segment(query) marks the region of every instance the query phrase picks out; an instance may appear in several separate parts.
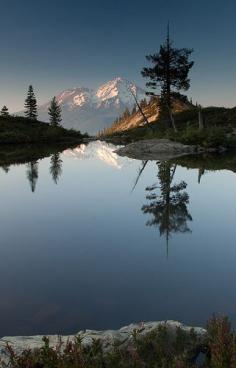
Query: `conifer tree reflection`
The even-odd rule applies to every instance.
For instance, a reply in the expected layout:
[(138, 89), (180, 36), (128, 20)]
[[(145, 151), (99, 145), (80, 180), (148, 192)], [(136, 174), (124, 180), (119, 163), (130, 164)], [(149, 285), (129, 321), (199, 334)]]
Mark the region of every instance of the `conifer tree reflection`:
[(1, 167), (5, 173), (8, 173), (10, 169), (10, 165), (2, 165)]
[(205, 169), (202, 167), (201, 166), (198, 170), (198, 183), (200, 184), (201, 183), (201, 179), (202, 177), (205, 173)]
[[(142, 210), (144, 214), (151, 214), (152, 218), (146, 222), (146, 226), (158, 226), (160, 231), (160, 236), (165, 235), (167, 246), (167, 256), (168, 254), (168, 247), (169, 239), (172, 233), (185, 233), (191, 231), (188, 226), (188, 221), (192, 221), (192, 218), (188, 210), (187, 206), (189, 202), (189, 197), (186, 191), (187, 184), (183, 181), (178, 184), (173, 184), (174, 175), (176, 170), (176, 166), (168, 162), (163, 162), (158, 164), (158, 177), (159, 185), (154, 185), (145, 189), (149, 192), (146, 198), (149, 202), (149, 203), (143, 206)], [(155, 191), (159, 189), (159, 194)]]
[(37, 180), (38, 180), (38, 162), (36, 161), (32, 161), (27, 164), (27, 177), (29, 181), (32, 193), (33, 192), (35, 192)]
[(60, 154), (58, 153), (56, 153), (51, 156), (51, 161), (50, 172), (52, 176), (53, 181), (57, 184), (61, 175), (62, 175), (62, 162), (63, 162), (60, 158)]
[(136, 180), (135, 178), (135, 182), (131, 191), (132, 192), (134, 191), (142, 174), (144, 170), (148, 163), (148, 160), (144, 161), (142, 161), (142, 165), (138, 171), (138, 174)]

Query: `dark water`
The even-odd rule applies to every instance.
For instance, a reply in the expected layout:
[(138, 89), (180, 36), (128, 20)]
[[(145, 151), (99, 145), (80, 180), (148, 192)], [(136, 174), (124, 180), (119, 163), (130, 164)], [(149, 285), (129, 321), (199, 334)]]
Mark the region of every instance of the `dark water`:
[(228, 314), (236, 326), (236, 222), (235, 218), (236, 206), (236, 157), (194, 159), (168, 163), (144, 162), (117, 157), (113, 152), (114, 146), (99, 141), (40, 160), (20, 165), (4, 165), (1, 171), (0, 222), (1, 226), (0, 265), (1, 294), (0, 303), (0, 336), (57, 333), (72, 333), (84, 328), (102, 329), (119, 327), (135, 321), (173, 319), (196, 325), (203, 325), (212, 312)]

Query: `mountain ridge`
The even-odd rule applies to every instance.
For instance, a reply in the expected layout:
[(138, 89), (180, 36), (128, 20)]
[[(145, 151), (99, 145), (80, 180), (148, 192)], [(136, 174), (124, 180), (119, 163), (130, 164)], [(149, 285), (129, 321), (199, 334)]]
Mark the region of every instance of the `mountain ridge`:
[[(117, 77), (101, 85), (97, 89), (88, 88), (84, 86), (71, 88), (65, 90), (59, 93), (56, 98), (62, 110), (62, 126), (66, 128), (71, 128), (92, 134), (96, 134), (101, 130), (111, 125), (115, 119), (127, 109), (132, 109), (135, 103), (133, 96), (128, 90), (130, 88), (136, 97), (138, 101), (140, 101), (145, 98), (146, 94), (144, 90), (133, 83), (121, 77)], [(38, 107), (39, 119), (46, 122), (49, 120), (48, 113), (50, 101)]]

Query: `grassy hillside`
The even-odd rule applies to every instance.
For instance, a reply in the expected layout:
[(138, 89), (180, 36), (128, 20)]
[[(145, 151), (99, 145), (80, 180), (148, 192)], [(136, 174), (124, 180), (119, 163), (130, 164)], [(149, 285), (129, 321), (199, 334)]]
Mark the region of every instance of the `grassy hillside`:
[[(109, 128), (105, 129), (102, 133), (102, 135), (110, 135), (121, 132), (136, 128), (141, 127), (145, 124), (142, 114), (138, 111), (129, 115), (128, 118), (125, 114), (117, 119), (117, 121), (112, 124)], [(148, 106), (142, 106), (143, 111), (150, 124), (153, 124), (159, 120), (159, 115), (160, 111), (159, 106), (160, 102), (158, 97), (156, 98), (153, 97), (147, 105)], [(195, 107), (190, 103), (186, 97), (182, 95), (178, 95), (174, 100), (173, 105), (173, 111), (176, 113), (184, 111), (189, 111)]]
[(178, 132), (176, 133), (171, 129), (166, 129), (165, 121), (158, 118), (157, 120), (147, 125), (140, 126), (123, 131), (116, 131), (107, 135), (106, 138), (114, 141), (127, 143), (136, 140), (154, 138), (167, 138), (187, 144), (201, 145), (208, 148), (220, 146), (224, 146), (227, 148), (236, 148), (236, 108), (207, 107), (202, 110), (204, 122), (204, 129), (199, 132), (198, 125), (198, 109), (195, 107), (184, 111), (175, 113), (174, 116)]
[(33, 120), (28, 119), (23, 117), (14, 117), (10, 116), (8, 117), (0, 117), (0, 144), (25, 143), (37, 143), (60, 142), (65, 141), (69, 142), (73, 141), (77, 141), (85, 137), (81, 133), (73, 130), (67, 130), (61, 127), (54, 127), (49, 124)]

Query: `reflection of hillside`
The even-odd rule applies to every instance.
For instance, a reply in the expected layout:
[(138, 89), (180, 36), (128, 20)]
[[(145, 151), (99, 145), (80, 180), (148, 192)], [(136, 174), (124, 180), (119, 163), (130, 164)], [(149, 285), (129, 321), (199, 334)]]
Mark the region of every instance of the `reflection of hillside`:
[(235, 153), (227, 153), (223, 154), (211, 154), (195, 155), (179, 157), (170, 161), (180, 166), (185, 167), (191, 169), (198, 169), (210, 171), (223, 170), (228, 170), (234, 172), (236, 172), (236, 157)]
[(102, 141), (95, 141), (85, 145), (83, 144), (73, 149), (64, 150), (63, 154), (68, 157), (73, 157), (77, 159), (81, 159), (83, 160), (88, 159), (97, 158), (102, 161), (108, 165), (118, 169), (121, 169), (123, 166), (125, 161), (127, 161), (127, 158), (123, 158), (119, 156), (114, 152), (118, 147), (116, 145)]
[(58, 152), (62, 152), (66, 148), (68, 148), (68, 144), (63, 144), (59, 144), (35, 145), (27, 145), (23, 144), (17, 145), (6, 145), (0, 147), (0, 167), (6, 172), (8, 172), (11, 165), (23, 164), (45, 158), (50, 156)]

